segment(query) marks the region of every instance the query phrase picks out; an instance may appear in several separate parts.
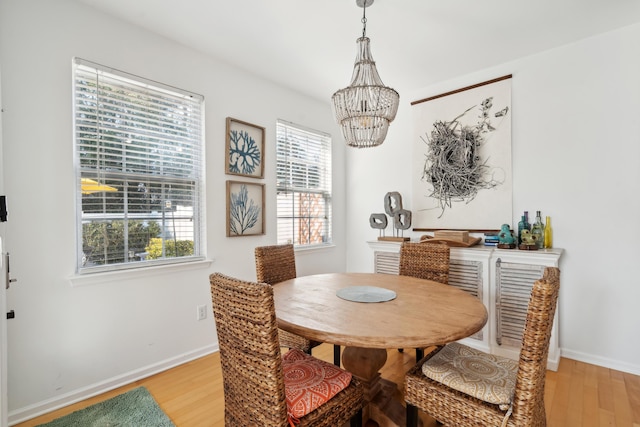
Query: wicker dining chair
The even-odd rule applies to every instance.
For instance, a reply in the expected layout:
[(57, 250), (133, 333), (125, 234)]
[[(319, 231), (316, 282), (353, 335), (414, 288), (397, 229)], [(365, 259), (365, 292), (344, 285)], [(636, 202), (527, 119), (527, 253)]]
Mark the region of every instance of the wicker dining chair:
[(401, 275), (409, 276), (436, 281), (440, 283), (448, 284), (449, 278), (450, 247), (445, 244), (439, 243), (429, 243), (403, 242), (400, 250), (399, 273)]
[[(399, 275), (409, 276), (436, 281), (440, 283), (448, 284), (449, 276), (450, 248), (446, 244), (438, 243), (425, 243), (403, 242), (400, 250)], [(416, 361), (420, 360), (424, 355), (424, 349), (416, 349)], [(398, 350), (403, 352), (403, 349)]]
[[(362, 385), (355, 377), (351, 377), (350, 383), (307, 415), (292, 418), (293, 408), (286, 402), (301, 396), (300, 385), (305, 383), (297, 375), (285, 376), (284, 360), (279, 343), (272, 286), (266, 284), (247, 282), (218, 273), (210, 274), (210, 280), (213, 309), (218, 338), (224, 390), (225, 414), (225, 425), (231, 427), (241, 426), (252, 427), (264, 426), (289, 427), (291, 420), (297, 427), (314, 426), (341, 426), (349, 420), (352, 427), (362, 427), (362, 409), (365, 404)], [(301, 367), (300, 372), (333, 372), (349, 376), (346, 371), (294, 349), (292, 352), (303, 356), (312, 362), (307, 368)], [(317, 396), (319, 390), (325, 393), (334, 386), (320, 386), (305, 391)], [(324, 364), (324, 369), (315, 368), (319, 364)], [(304, 379), (316, 386), (315, 380)], [(290, 390), (291, 386), (296, 388), (293, 394)], [(323, 381), (331, 378), (324, 377)]]
[(455, 342), (429, 354), (410, 370), (405, 377), (405, 400), (407, 404), (407, 426), (416, 427), (418, 418), (417, 409), (424, 411), (441, 423), (452, 426), (469, 427), (499, 426), (504, 427), (546, 427), (544, 400), (545, 377), (550, 338), (560, 285), (559, 269), (555, 267), (546, 267), (542, 278), (534, 282), (529, 301), (520, 352), (518, 361), (484, 353)]
[[(273, 285), (286, 280), (297, 278), (294, 248), (292, 244), (282, 244), (280, 245), (261, 246), (255, 248), (256, 275), (258, 283), (265, 283)], [(297, 348), (311, 355), (311, 349), (323, 343), (309, 340), (301, 336), (279, 329), (279, 338), (282, 347), (289, 348)], [(341, 349), (339, 345), (334, 345), (334, 364), (340, 367), (340, 353)]]

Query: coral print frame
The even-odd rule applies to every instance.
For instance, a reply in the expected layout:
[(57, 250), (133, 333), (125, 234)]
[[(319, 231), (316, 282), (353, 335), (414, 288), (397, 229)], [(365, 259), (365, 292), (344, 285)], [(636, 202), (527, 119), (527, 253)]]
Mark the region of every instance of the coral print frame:
[(226, 174), (255, 178), (263, 178), (264, 174), (264, 158), (265, 136), (265, 128), (246, 122), (229, 117), (226, 117), (226, 164), (225, 168)]
[(264, 184), (258, 183), (227, 180), (226, 185), (226, 211), (227, 237), (232, 237), (256, 235), (264, 235), (264, 214), (265, 188)]
[(510, 224), (512, 219), (511, 106), (511, 74), (424, 99), (412, 102), (414, 121), (414, 142), (412, 166), (413, 208), (413, 231), (451, 230), (486, 231), (499, 229), (502, 223)]

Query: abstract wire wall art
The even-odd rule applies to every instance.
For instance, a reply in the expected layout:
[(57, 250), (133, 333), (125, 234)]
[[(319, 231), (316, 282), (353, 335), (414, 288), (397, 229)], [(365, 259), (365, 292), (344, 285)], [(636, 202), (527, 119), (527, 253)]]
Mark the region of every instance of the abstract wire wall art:
[(258, 235), (264, 235), (264, 184), (235, 181), (227, 181), (227, 195), (226, 199), (227, 207), (227, 237)]
[(414, 230), (462, 229), (467, 230), (493, 230), (500, 222), (511, 223), (512, 207), (511, 146), (511, 75), (509, 75), (418, 101), (413, 102), (415, 138), (413, 168)]
[(264, 160), (265, 128), (251, 124), (250, 123), (227, 117), (226, 122), (226, 174), (237, 175), (255, 178), (263, 178), (264, 170)]

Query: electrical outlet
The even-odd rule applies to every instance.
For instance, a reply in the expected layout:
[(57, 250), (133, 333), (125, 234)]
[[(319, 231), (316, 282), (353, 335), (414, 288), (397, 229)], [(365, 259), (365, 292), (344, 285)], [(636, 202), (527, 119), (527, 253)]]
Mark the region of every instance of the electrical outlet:
[(197, 307), (197, 320), (202, 320), (206, 319), (207, 315), (206, 305), (200, 305), (198, 306)]

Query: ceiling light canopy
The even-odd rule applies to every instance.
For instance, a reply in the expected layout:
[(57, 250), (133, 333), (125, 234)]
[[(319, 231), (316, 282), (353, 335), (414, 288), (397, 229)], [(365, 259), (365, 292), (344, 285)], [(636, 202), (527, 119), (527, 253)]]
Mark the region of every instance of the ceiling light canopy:
[(366, 37), (366, 8), (372, 4), (374, 0), (356, 0), (356, 4), (363, 8), (363, 28), (362, 37), (357, 39), (358, 50), (350, 85), (335, 92), (332, 97), (332, 105), (337, 122), (341, 127), (342, 133), (348, 145), (359, 148), (374, 147), (382, 144), (387, 134), (389, 125), (395, 118), (399, 103), (399, 94), (395, 90), (384, 85), (378, 73), (370, 51), (370, 39)]

